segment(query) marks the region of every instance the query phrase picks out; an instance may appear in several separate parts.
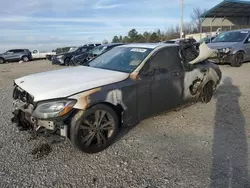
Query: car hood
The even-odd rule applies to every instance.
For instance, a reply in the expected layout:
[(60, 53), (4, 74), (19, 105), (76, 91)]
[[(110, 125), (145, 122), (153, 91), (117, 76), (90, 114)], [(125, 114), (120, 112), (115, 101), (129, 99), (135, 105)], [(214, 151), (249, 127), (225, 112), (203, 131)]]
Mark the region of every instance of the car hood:
[(209, 43), (207, 44), (209, 48), (216, 49), (221, 49), (230, 47), (238, 43), (236, 42), (220, 42), (216, 43)]
[(74, 67), (66, 68), (58, 70), (50, 71), (31, 75), (16, 79), (14, 82), (21, 88), (33, 96), (35, 102), (39, 101), (44, 100), (67, 97), (77, 93), (105, 85), (110, 84), (117, 82), (122, 81), (128, 78), (129, 73), (125, 73), (114, 71), (102, 69), (83, 66)]

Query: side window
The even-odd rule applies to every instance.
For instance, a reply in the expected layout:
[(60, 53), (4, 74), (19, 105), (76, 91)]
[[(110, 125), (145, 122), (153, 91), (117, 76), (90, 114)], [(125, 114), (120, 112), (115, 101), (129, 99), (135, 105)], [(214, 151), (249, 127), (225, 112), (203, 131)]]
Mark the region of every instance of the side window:
[(150, 60), (150, 66), (149, 64), (150, 69), (166, 70), (170, 70), (180, 68), (182, 67), (181, 61), (178, 48), (178, 47), (173, 46), (175, 47), (168, 47), (161, 50)]
[(14, 50), (9, 50), (5, 53), (10, 54), (14, 53)]
[(15, 54), (16, 53), (21, 53), (25, 50), (13, 50)]
[(34, 54), (39, 52), (36, 50), (33, 51)]
[(19, 53), (19, 50), (13, 50), (13, 53)]

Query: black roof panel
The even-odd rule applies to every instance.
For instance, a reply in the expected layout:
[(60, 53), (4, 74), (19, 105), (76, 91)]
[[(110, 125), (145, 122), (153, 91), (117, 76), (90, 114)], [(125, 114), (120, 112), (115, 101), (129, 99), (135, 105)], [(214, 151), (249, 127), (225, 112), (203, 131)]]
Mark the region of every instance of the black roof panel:
[(246, 17), (250, 16), (250, 1), (229, 0), (228, 0), (225, 0), (220, 3), (203, 14), (200, 16), (204, 18), (207, 17)]

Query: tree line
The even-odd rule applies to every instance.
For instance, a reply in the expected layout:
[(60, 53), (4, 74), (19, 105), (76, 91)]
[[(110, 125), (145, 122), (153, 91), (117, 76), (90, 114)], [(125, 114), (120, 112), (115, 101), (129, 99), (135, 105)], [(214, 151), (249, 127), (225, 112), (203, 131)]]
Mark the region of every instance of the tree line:
[[(156, 31), (152, 32), (148, 32), (146, 31), (142, 33), (140, 33), (135, 29), (131, 29), (126, 36), (114, 36), (112, 40), (112, 43), (145, 43), (149, 42), (151, 43), (164, 41), (179, 38), (180, 36), (180, 26), (178, 23), (175, 27), (173, 26), (170, 27), (165, 31), (159, 29)], [(201, 19), (201, 15), (207, 10), (203, 10), (199, 8), (195, 8), (194, 10), (193, 8), (193, 13), (191, 15), (191, 21), (183, 24), (183, 30), (184, 34), (198, 33), (200, 30), (202, 21)]]

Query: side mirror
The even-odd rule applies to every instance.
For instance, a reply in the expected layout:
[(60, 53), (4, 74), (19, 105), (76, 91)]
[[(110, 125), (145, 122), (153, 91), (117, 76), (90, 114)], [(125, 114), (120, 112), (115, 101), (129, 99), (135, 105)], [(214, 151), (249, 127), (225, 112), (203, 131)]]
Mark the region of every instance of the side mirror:
[(247, 43), (250, 43), (250, 36), (247, 41)]

